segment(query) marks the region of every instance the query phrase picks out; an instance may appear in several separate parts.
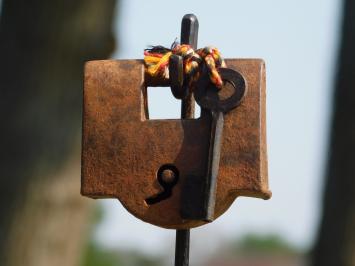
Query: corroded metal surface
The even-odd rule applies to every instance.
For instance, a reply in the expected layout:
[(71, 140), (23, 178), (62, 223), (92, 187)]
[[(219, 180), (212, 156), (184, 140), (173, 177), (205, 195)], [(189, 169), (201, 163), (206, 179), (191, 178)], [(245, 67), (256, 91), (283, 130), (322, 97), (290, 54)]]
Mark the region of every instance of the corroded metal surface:
[[(81, 194), (93, 198), (118, 198), (125, 208), (138, 218), (161, 227), (181, 229), (194, 227), (204, 224), (204, 221), (183, 220), (180, 215), (181, 204), (184, 196), (182, 192), (188, 178), (197, 178), (205, 175), (211, 122), (209, 116), (203, 115), (199, 119), (167, 120), (149, 120), (148, 115), (146, 87), (162, 85), (156, 80), (154, 84), (144, 76), (143, 60), (106, 60), (87, 62), (85, 69), (83, 127), (82, 178)], [(265, 72), (263, 60), (255, 59), (244, 59), (240, 60), (226, 60), (228, 67), (241, 73), (246, 81), (248, 92), (240, 106), (225, 115), (219, 172), (217, 180), (217, 190), (215, 212), (217, 217), (224, 213), (238, 196), (249, 196), (267, 199), (272, 195), (268, 189), (267, 170), (265, 115)], [(161, 165), (172, 164), (178, 169), (179, 177), (177, 184), (173, 188), (171, 196), (155, 204), (148, 205), (146, 200), (162, 192), (162, 187), (157, 180), (157, 173)]]

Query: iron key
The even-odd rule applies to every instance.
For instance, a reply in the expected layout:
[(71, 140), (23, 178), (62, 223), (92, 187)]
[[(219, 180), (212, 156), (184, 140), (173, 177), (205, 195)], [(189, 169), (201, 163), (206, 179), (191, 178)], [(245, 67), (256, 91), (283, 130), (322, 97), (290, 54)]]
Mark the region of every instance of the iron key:
[(220, 68), (219, 72), (225, 84), (230, 83), (234, 90), (231, 96), (226, 99), (220, 99), (217, 88), (211, 83), (208, 76), (204, 70), (204, 74), (197, 84), (195, 92), (195, 97), (197, 102), (203, 109), (204, 112), (209, 111), (211, 116), (211, 124), (206, 174), (204, 178), (204, 181), (202, 193), (201, 209), (197, 215), (201, 217), (190, 217), (194, 219), (200, 219), (211, 223), (214, 219), (215, 202), (217, 183), (217, 179), (219, 167), (222, 139), (224, 120), (224, 114), (237, 107), (243, 98), (246, 92), (246, 84), (244, 78), (240, 73), (228, 68)]

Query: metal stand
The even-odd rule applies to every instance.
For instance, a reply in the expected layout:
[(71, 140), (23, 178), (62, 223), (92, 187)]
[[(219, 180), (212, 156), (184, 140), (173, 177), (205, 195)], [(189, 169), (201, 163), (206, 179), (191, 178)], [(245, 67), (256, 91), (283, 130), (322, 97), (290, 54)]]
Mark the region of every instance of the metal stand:
[(176, 230), (176, 237), (175, 256), (175, 266), (188, 266), (189, 264), (189, 255), (190, 235), (190, 231), (191, 230), (188, 229), (184, 230)]
[[(189, 257), (190, 235), (190, 229), (184, 230), (176, 230), (176, 235), (175, 258), (175, 266), (189, 266)], [(197, 49), (198, 31), (198, 21), (196, 16), (192, 14), (188, 14), (183, 17), (181, 27), (181, 44), (187, 44), (191, 45), (193, 49)], [(186, 97), (182, 99), (181, 108), (181, 119), (190, 119), (194, 118), (194, 104), (195, 102), (192, 94), (187, 86), (182, 89), (190, 91), (189, 92)]]

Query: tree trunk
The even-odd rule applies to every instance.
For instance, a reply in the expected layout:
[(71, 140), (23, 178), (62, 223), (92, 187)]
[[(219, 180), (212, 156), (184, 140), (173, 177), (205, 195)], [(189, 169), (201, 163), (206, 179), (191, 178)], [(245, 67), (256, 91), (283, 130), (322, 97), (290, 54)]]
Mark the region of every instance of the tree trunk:
[(323, 203), (323, 213), (318, 238), (312, 256), (314, 266), (354, 266), (355, 264), (355, 115), (355, 4), (355, 0), (346, 0), (344, 7), (344, 15), (342, 31), (342, 38), (338, 63), (338, 69), (335, 84), (335, 91), (333, 101), (333, 113), (327, 170), (326, 175), (326, 182)]
[(2, 173), (0, 180), (0, 257), (1, 265), (18, 266), (77, 265), (80, 255), (80, 247), (83, 240), (91, 201), (80, 197), (80, 139), (83, 65), (86, 60), (107, 58), (114, 50), (114, 40), (112, 30), (115, 0), (52, 0), (48, 1), (36, 0), (3, 0), (0, 21), (0, 82), (1, 86), (0, 113), (2, 123), (0, 142), (0, 161)]

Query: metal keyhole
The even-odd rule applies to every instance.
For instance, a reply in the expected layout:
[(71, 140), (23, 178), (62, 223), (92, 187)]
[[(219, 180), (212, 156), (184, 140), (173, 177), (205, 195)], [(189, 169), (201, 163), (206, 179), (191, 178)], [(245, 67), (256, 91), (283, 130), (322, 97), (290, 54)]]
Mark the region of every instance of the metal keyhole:
[(149, 205), (155, 204), (170, 197), (172, 194), (173, 187), (177, 184), (179, 177), (179, 172), (177, 168), (174, 165), (170, 164), (166, 164), (162, 166), (158, 169), (157, 175), (157, 179), (159, 183), (163, 189), (163, 191), (158, 194), (148, 198), (144, 201)]

